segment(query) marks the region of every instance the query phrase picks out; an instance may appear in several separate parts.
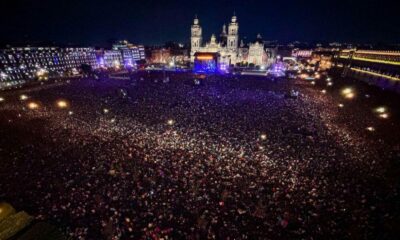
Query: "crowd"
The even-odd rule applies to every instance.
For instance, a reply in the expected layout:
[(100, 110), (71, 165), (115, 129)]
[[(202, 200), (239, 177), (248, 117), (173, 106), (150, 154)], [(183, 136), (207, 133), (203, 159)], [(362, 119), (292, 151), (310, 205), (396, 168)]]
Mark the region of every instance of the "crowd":
[[(25, 92), (30, 99), (40, 103), (40, 109), (28, 110), (18, 97), (18, 92), (8, 94), (0, 105), (0, 174), (1, 198), (24, 209), (37, 218), (54, 222), (73, 239), (346, 239), (393, 238), (399, 221), (398, 188), (398, 171), (389, 164), (395, 148), (369, 137), (340, 121), (340, 112), (334, 96), (323, 94), (307, 85), (286, 79), (274, 79), (246, 76), (212, 76), (200, 79), (201, 84), (197, 84), (189, 73), (168, 73), (168, 82), (160, 72), (145, 72), (138, 74), (130, 75), (131, 81), (106, 78), (77, 80)], [(352, 119), (361, 125), (372, 121), (354, 111)], [(58, 109), (53, 103), (59, 99), (67, 99), (69, 109)], [(300, 93), (297, 98), (284, 97), (294, 89)]]

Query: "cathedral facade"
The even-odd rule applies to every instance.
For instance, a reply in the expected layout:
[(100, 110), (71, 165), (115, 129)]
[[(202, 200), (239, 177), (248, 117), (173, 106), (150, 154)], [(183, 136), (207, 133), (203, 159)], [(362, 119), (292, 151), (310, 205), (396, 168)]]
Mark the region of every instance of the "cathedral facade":
[(221, 36), (220, 34), (221, 41), (217, 41), (216, 37), (213, 33), (209, 42), (208, 42), (203, 45), (202, 30), (197, 17), (194, 20), (193, 24), (191, 28), (191, 61), (194, 62), (194, 54), (197, 52), (204, 52), (219, 53), (220, 57), (220, 62), (228, 64), (236, 64), (238, 60), (238, 52), (239, 34), (238, 36), (239, 25), (237, 21), (237, 17), (233, 16), (228, 26), (228, 31), (226, 31), (226, 27), (224, 24)]
[(213, 34), (209, 42), (203, 43), (202, 27), (200, 25), (199, 20), (196, 16), (191, 27), (191, 49), (190, 56), (191, 62), (194, 62), (195, 54), (198, 53), (219, 53), (219, 62), (228, 65), (235, 65), (241, 63), (246, 63), (253, 64), (256, 66), (262, 66), (267, 64), (267, 55), (264, 49), (264, 45), (261, 39), (261, 35), (257, 36), (255, 43), (250, 43), (247, 48), (242, 41), (239, 47), (239, 25), (235, 14), (231, 19), (227, 30), (226, 25), (223, 25), (221, 34), (218, 41), (216, 36)]

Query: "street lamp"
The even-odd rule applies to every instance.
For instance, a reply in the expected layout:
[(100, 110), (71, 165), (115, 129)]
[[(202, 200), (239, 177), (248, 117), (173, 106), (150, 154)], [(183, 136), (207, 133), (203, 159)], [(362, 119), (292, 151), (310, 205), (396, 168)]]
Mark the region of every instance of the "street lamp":
[(355, 97), (355, 94), (353, 89), (349, 87), (345, 88), (341, 91), (341, 93), (345, 98), (350, 99), (351, 99)]
[(172, 119), (169, 119), (167, 122), (168, 125), (171, 126), (176, 122)]
[(385, 113), (387, 109), (384, 107), (382, 106), (377, 108), (374, 110), (378, 113)]
[(375, 128), (371, 126), (369, 127), (366, 128), (366, 129), (371, 132), (375, 131)]
[(68, 102), (64, 100), (61, 100), (57, 101), (57, 104), (58, 108), (63, 109), (68, 107)]
[(387, 113), (383, 113), (379, 114), (379, 117), (383, 119), (385, 119), (389, 118), (389, 114)]
[(20, 95), (19, 99), (23, 101), (27, 100), (28, 98), (28, 96), (24, 94)]
[(260, 137), (261, 140), (266, 140), (267, 139), (267, 135), (265, 134), (261, 134)]
[(39, 108), (39, 104), (38, 104), (34, 102), (30, 102), (28, 105), (28, 108), (32, 110), (34, 110)]

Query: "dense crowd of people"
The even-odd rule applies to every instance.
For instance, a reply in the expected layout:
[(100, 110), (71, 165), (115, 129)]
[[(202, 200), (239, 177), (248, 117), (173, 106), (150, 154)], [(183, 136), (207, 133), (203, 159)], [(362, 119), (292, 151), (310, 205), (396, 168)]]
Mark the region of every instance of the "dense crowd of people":
[[(358, 113), (355, 107), (351, 116), (343, 114), (334, 95), (324, 94), (300, 80), (244, 76), (210, 76), (195, 82), (189, 73), (168, 73), (168, 82), (160, 71), (129, 75), (130, 80), (102, 78), (70, 81), (23, 91), (29, 98), (23, 102), (18, 97), (21, 92), (7, 93), (4, 102), (0, 103), (0, 174), (1, 198), (26, 210), (37, 218), (54, 222), (73, 239), (349, 239), (393, 238), (399, 223), (398, 186), (398, 166), (391, 165), (399, 145), (386, 144), (363, 129), (375, 120)], [(68, 108), (59, 109), (54, 103), (60, 99), (68, 100)], [(32, 110), (25, 107), (28, 101), (37, 101), (40, 107)], [(293, 88), (301, 94), (296, 98), (285, 97)]]

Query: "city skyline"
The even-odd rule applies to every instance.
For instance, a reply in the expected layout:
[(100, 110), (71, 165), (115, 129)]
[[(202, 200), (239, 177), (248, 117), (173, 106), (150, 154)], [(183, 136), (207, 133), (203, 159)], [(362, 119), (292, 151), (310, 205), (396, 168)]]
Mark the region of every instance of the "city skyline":
[(189, 43), (189, 26), (196, 14), (205, 30), (203, 35), (207, 38), (213, 34), (219, 34), (221, 25), (235, 12), (241, 24), (240, 34), (242, 39), (252, 41), (259, 32), (266, 40), (276, 40), (285, 42), (296, 41), (313, 42), (318, 41), (327, 42), (340, 41), (362, 43), (398, 43), (400, 39), (399, 21), (396, 17), (394, 4), (389, 1), (354, 1), (347, 3), (340, 1), (333, 4), (326, 2), (311, 1), (299, 3), (295, 1), (275, 2), (266, 2), (254, 0), (245, 2), (241, 1), (174, 1), (167, 4), (157, 0), (143, 2), (121, 1), (71, 1), (60, 3), (48, 0), (43, 1), (39, 4), (33, 1), (23, 0), (9, 2), (1, 2), (1, 8), (7, 10), (0, 18), (3, 31), (0, 38), (0, 44), (19, 45), (29, 43), (53, 42), (57, 44), (71, 44), (91, 46), (105, 46), (113, 39), (128, 39), (133, 42), (149, 45), (160, 44), (170, 41)]

